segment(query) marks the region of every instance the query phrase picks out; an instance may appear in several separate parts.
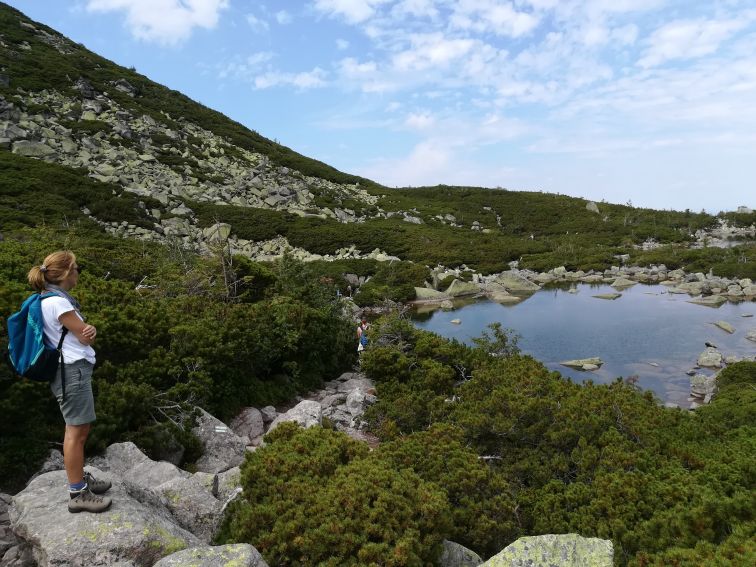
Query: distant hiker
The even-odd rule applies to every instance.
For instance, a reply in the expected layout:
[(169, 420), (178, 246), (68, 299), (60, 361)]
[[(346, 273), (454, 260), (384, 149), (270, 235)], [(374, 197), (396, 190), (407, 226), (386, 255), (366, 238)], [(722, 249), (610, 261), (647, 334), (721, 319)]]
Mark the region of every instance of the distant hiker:
[(101, 512), (108, 509), (111, 504), (111, 498), (100, 496), (111, 487), (111, 482), (94, 479), (90, 473), (84, 471), (84, 447), (92, 422), (96, 420), (91, 380), (95, 359), (95, 352), (92, 348), (97, 332), (93, 325), (85, 323), (80, 304), (68, 292), (76, 286), (82, 268), (77, 264), (75, 255), (68, 251), (58, 251), (47, 256), (42, 264), (31, 269), (28, 274), (28, 280), (33, 289), (42, 295), (41, 307), (44, 329), (44, 338), (47, 346), (53, 348), (61, 343), (63, 364), (59, 366), (51, 385), (51, 389), (59, 404), (66, 426), (63, 446), (64, 464), (68, 479), (70, 499), (67, 506), (70, 512)]
[(368, 344), (367, 332), (369, 328), (369, 324), (364, 316), (357, 328), (358, 347), (357, 348), (358, 354), (364, 351)]

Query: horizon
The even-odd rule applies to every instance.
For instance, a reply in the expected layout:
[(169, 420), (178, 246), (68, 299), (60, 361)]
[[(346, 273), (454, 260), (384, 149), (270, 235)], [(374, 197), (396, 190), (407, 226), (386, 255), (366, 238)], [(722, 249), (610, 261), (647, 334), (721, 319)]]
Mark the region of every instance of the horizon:
[(649, 208), (716, 212), (754, 206), (756, 125), (756, 10), (741, 0), (714, 3), (653, 0), (559, 2), (555, 0), (317, 0), (302, 3), (282, 1), (253, 5), (235, 0), (79, 0), (70, 4), (42, 0), (33, 2), (9, 1), (9, 5), (116, 63), (135, 70), (304, 155), (390, 187), (458, 185), (553, 193)]

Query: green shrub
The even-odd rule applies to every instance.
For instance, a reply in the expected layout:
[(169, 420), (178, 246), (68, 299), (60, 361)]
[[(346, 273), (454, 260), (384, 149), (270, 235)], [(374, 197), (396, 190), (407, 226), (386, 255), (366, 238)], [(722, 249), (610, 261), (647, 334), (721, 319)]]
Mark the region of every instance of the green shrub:
[(436, 485), (425, 482), (408, 469), (396, 469), (385, 462), (367, 455), (367, 447), (342, 433), (320, 428), (300, 429), (294, 424), (283, 424), (266, 438), (268, 445), (249, 455), (242, 467), (242, 496), (232, 507), (220, 538), (220, 542), (251, 542), (272, 565), (381, 565), (404, 566), (427, 564), (438, 556), (442, 539), (450, 528), (448, 503), (444, 494)]

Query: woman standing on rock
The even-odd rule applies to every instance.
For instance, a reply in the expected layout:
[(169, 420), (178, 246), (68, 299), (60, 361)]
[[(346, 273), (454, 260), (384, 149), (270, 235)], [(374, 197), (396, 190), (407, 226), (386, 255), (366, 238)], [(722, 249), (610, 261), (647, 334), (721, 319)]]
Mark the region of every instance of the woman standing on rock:
[(96, 419), (91, 381), (96, 352), (92, 348), (97, 332), (95, 327), (84, 322), (80, 304), (68, 293), (77, 283), (82, 268), (77, 264), (75, 255), (68, 251), (58, 251), (47, 256), (42, 265), (33, 267), (28, 274), (28, 280), (33, 289), (44, 296), (41, 304), (45, 341), (48, 347), (56, 348), (63, 335), (62, 350), (63, 362), (51, 384), (51, 389), (59, 404), (66, 426), (63, 447), (65, 468), (68, 479), (69, 498), (68, 507), (70, 512), (101, 512), (108, 509), (112, 499), (98, 495), (107, 491), (111, 486), (110, 482), (97, 480), (83, 470), (84, 460), (84, 448), (91, 424)]

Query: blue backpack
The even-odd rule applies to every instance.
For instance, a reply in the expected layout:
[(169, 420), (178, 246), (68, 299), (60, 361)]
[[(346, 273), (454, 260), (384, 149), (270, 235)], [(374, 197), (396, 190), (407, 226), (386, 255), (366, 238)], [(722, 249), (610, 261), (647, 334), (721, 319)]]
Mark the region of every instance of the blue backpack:
[[(15, 313), (8, 318), (8, 336), (9, 342), (6, 358), (14, 372), (31, 380), (52, 382), (55, 378), (59, 364), (62, 363), (62, 345), (68, 330), (64, 327), (56, 350), (45, 345), (43, 321), (41, 303), (44, 299), (58, 295), (53, 293), (35, 293), (24, 301), (19, 312)], [(65, 380), (62, 376), (62, 393), (65, 398)]]

